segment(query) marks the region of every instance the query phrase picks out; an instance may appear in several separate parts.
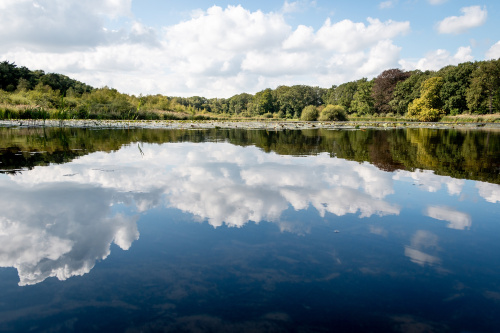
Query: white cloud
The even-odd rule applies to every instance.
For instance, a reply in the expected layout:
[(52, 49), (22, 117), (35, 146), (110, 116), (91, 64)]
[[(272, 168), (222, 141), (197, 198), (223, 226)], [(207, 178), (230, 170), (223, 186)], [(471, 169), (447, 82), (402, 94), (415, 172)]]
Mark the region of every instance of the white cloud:
[(491, 47), (486, 53), (486, 60), (495, 59), (496, 59), (500, 58), (500, 41), (498, 41), (498, 42), (491, 46)]
[[(294, 30), (285, 20), (285, 12), (316, 6), (314, 1), (285, 2), (282, 13), (251, 12), (241, 6), (213, 7), (193, 13), (191, 19), (156, 30), (134, 20), (130, 13), (130, 0), (109, 0), (105, 2), (51, 1), (39, 1), (40, 9), (27, 1), (12, 1), (1, 3), (7, 9), (0, 12), (0, 41), (4, 47), (0, 54), (0, 60), (8, 60), (30, 68), (65, 74), (97, 87), (108, 85), (123, 92), (136, 94), (160, 93), (172, 96), (228, 97), (241, 92), (254, 93), (265, 88), (286, 84), (301, 84), (329, 86), (366, 76), (375, 76), (385, 69), (398, 66), (400, 48), (394, 44), (393, 39), (408, 32), (410, 28), (409, 22), (385, 21), (368, 18), (367, 23), (344, 20), (335, 23), (329, 19), (317, 30), (301, 25)], [(106, 28), (107, 22), (125, 17), (127, 21), (116, 30)]]
[(385, 9), (394, 7), (394, 6), (397, 1), (398, 0), (391, 0), (387, 1), (384, 1), (379, 3), (379, 8), (381, 9)]
[(360, 77), (372, 77), (380, 74), (380, 68), (389, 68), (393, 67), (395, 63), (397, 63), (400, 58), (400, 54), (401, 48), (396, 46), (389, 40), (384, 40), (379, 42), (375, 46), (371, 48), (366, 58), (366, 60), (357, 71), (360, 75)]
[(62, 52), (105, 44), (118, 41), (126, 36), (126, 31), (109, 31), (104, 28), (105, 19), (123, 16), (130, 16), (131, 0), (79, 1), (69, 0), (40, 0), (36, 2), (25, 0), (4, 3), (0, 15), (0, 42), (4, 48), (19, 48), (23, 47), (33, 50)]
[(355, 52), (365, 50), (378, 44), (380, 41), (394, 38), (394, 37), (408, 33), (410, 29), (410, 24), (408, 21), (402, 22), (397, 22), (390, 20), (382, 23), (379, 19), (367, 18), (368, 24), (360, 23), (356, 23), (349, 20), (343, 20), (333, 24), (329, 18), (315, 35), (315, 42), (324, 48), (330, 50), (343, 53)]
[(280, 51), (276, 52), (252, 52), (247, 53), (241, 64), (241, 69), (255, 74), (269, 76), (278, 76), (300, 74), (306, 73), (309, 71), (316, 71), (315, 65), (318, 63), (313, 60), (320, 60), (311, 53), (303, 52), (284, 52)]
[(453, 229), (462, 230), (469, 229), (472, 223), (470, 215), (465, 213), (461, 212), (449, 207), (439, 206), (429, 206), (424, 213), (428, 216), (435, 219), (449, 222), (448, 227)]
[(439, 49), (435, 51), (427, 53), (425, 57), (420, 59), (416, 61), (404, 60), (405, 59), (398, 61), (403, 69), (408, 70), (420, 69), (421, 70), (438, 70), (448, 65), (457, 65), (457, 64), (473, 60), (472, 53), (470, 46), (466, 47), (460, 47), (454, 55), (451, 55), (449, 51), (443, 49)]
[(451, 34), (459, 34), (467, 31), (468, 29), (478, 27), (482, 25), (486, 22), (487, 16), (487, 11), (484, 6), (482, 10), (480, 6), (472, 6), (468, 7), (461, 8), (462, 16), (454, 16), (448, 17), (438, 23), (437, 28), (439, 33)]
[(283, 48), (286, 50), (302, 49), (303, 50), (312, 47), (315, 37), (314, 30), (312, 27), (308, 27), (303, 25), (299, 25), (295, 31), (283, 41)]

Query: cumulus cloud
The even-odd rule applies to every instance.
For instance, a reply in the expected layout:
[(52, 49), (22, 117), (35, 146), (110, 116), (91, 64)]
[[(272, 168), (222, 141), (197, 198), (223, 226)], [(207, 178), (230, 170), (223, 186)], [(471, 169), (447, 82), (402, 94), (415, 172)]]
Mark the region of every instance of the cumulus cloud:
[(438, 33), (449, 34), (458, 34), (463, 33), (472, 28), (478, 27), (482, 25), (486, 22), (487, 16), (487, 11), (485, 7), (481, 8), (480, 6), (472, 6), (468, 7), (463, 7), (460, 11), (464, 14), (461, 16), (454, 16), (448, 17), (438, 23), (437, 27)]
[(496, 59), (500, 58), (500, 41), (498, 41), (498, 42), (491, 46), (490, 50), (489, 48), (485, 55), (486, 56), (486, 60), (495, 59)]
[(328, 18), (323, 26), (317, 31), (314, 42), (326, 49), (343, 53), (360, 51), (377, 45), (380, 41), (393, 38), (399, 35), (406, 34), (410, 29), (410, 25), (409, 21), (401, 22), (397, 22), (390, 20), (383, 22), (377, 19), (367, 18), (368, 24), (361, 23), (357, 23), (350, 20), (343, 20), (339, 22), (333, 23)]
[(470, 215), (465, 213), (461, 212), (449, 207), (439, 206), (429, 206), (424, 213), (428, 216), (435, 219), (449, 222), (448, 227), (453, 229), (462, 230), (469, 229), (472, 223)]
[[(254, 92), (283, 84), (301, 84), (329, 86), (364, 77), (372, 77), (389, 67), (397, 67), (401, 49), (393, 43), (393, 38), (406, 34), (410, 29), (410, 22), (384, 21), (368, 17), (367, 23), (342, 20), (337, 22), (327, 19), (318, 30), (302, 25), (294, 29), (285, 19), (287, 13), (316, 5), (314, 1), (285, 2), (281, 12), (250, 11), (241, 6), (213, 7), (193, 13), (190, 18), (179, 23), (154, 29), (134, 20), (130, 12), (130, 0), (110, 0), (102, 2), (54, 1), (42, 0), (35, 7), (31, 1), (1, 2), (5, 10), (0, 11), (0, 41), (4, 47), (0, 54), (0, 59), (14, 61), (19, 65), (65, 74), (97, 87), (108, 85), (127, 93), (159, 93), (184, 96), (201, 95), (208, 97), (228, 97), (241, 92)], [(117, 29), (107, 29), (107, 22), (126, 17), (126, 22)]]
[(465, 47), (460, 47), (454, 55), (451, 55), (449, 51), (441, 49), (427, 53), (425, 57), (418, 60), (417, 61), (401, 60), (399, 62), (402, 68), (406, 70), (412, 70), (417, 69), (424, 70), (437, 70), (448, 65), (457, 65), (460, 63), (471, 61), (473, 60), (471, 46)]
[(0, 41), (4, 47), (17, 48), (24, 47), (34, 50), (41, 51), (48, 50), (58, 52), (96, 46), (118, 40), (124, 37), (124, 31), (112, 31), (105, 29), (105, 20), (107, 19), (125, 16), (130, 16), (131, 0), (109, 0), (101, 1), (93, 0), (89, 1), (41, 0), (37, 1), (25, 0), (4, 2), (0, 11)]

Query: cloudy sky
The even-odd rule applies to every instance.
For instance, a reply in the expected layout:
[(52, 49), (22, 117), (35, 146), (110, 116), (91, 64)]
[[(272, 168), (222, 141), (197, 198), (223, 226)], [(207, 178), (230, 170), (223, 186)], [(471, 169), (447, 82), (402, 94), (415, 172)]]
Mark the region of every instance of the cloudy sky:
[(255, 0), (251, 1), (213, 0), (174, 1), (169, 0), (0, 0), (0, 58), (29, 68), (65, 74), (96, 87), (109, 86), (130, 94), (161, 94), (172, 96), (228, 97), (241, 92), (253, 93), (280, 85), (304, 84), (325, 87), (365, 77), (371, 78), (390, 68), (415, 69), (438, 69), (451, 63), (500, 58), (500, 3), (496, 0), (371, 0), (349, 1), (315, 0)]

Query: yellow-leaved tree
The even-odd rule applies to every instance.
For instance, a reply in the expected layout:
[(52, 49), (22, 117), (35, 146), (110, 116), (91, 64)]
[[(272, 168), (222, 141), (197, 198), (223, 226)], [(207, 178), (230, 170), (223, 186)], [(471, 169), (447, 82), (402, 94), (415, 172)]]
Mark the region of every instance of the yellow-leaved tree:
[(420, 97), (415, 99), (410, 104), (409, 103), (407, 117), (421, 121), (438, 121), (442, 114), (442, 102), (439, 93), (444, 81), (442, 77), (432, 77), (423, 82), (420, 89)]

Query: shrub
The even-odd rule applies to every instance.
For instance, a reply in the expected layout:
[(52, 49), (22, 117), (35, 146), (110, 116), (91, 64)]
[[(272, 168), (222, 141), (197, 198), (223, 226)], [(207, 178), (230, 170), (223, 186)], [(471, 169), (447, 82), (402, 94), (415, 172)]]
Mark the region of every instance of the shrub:
[(319, 112), (317, 108), (315, 106), (311, 105), (309, 105), (304, 108), (301, 115), (301, 120), (304, 121), (315, 121), (317, 120), (319, 116)]
[(320, 121), (343, 121), (347, 120), (347, 118), (344, 107), (339, 105), (328, 105), (322, 110), (320, 115), (319, 118)]

